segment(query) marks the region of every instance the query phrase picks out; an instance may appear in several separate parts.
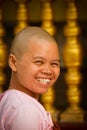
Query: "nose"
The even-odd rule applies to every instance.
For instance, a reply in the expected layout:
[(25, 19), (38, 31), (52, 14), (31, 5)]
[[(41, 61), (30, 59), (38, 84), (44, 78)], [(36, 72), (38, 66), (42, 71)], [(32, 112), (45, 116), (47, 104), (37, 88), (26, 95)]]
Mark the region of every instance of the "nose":
[(44, 74), (51, 75), (52, 73), (52, 69), (50, 65), (45, 65), (42, 70), (43, 75)]

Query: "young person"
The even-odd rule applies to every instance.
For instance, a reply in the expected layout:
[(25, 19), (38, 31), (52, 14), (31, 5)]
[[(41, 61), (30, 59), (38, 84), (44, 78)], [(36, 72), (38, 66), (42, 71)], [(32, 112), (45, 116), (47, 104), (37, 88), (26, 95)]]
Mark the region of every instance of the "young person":
[(8, 90), (4, 92), (0, 95), (0, 130), (52, 130), (57, 128), (54, 125), (52, 119), (49, 112), (47, 112), (43, 106), (38, 102), (39, 96), (41, 94), (46, 93), (49, 88), (52, 87), (55, 82), (59, 76), (60, 72), (60, 60), (58, 47), (57, 43), (53, 37), (48, 33), (46, 31), (39, 27), (35, 27), (31, 26), (33, 27), (28, 27), (24, 29), (17, 34), (13, 40), (11, 47), (8, 62), (9, 60), (9, 65), (11, 69), (11, 78)]

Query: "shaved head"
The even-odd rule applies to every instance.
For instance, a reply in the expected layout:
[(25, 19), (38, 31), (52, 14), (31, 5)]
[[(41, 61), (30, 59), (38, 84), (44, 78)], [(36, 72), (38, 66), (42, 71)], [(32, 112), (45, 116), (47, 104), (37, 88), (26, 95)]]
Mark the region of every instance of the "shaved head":
[(41, 28), (39, 27), (32, 27), (34, 26), (30, 27), (30, 26), (26, 28), (25, 28), (16, 35), (13, 41), (11, 46), (10, 53), (11, 53), (17, 56), (18, 57), (19, 57), (26, 51), (27, 51), (28, 46), (30, 45), (33, 40), (46, 39), (44, 40), (50, 41), (54, 41), (52, 42), (56, 43), (55, 39), (47, 32)]
[(60, 59), (58, 46), (56, 40), (47, 32), (46, 31), (39, 27), (31, 27), (29, 26), (18, 33), (15, 37), (12, 43), (12, 44), (9, 57), (9, 65), (12, 71), (12, 73), (10, 85), (9, 89), (15, 89), (20, 90), (28, 94), (37, 99), (38, 99), (39, 94), (44, 93), (48, 90), (48, 88), (52, 86), (54, 84), (58, 77), (60, 72)]

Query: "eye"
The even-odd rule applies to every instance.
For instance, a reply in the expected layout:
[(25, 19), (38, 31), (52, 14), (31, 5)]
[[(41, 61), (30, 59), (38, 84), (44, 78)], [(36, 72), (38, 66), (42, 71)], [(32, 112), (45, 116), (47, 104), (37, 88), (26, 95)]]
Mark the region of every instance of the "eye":
[(59, 63), (53, 62), (55, 63), (51, 63), (52, 67), (59, 67), (61, 65)]
[(35, 61), (35, 64), (40, 65), (44, 64), (43, 63), (43, 61), (39, 60)]

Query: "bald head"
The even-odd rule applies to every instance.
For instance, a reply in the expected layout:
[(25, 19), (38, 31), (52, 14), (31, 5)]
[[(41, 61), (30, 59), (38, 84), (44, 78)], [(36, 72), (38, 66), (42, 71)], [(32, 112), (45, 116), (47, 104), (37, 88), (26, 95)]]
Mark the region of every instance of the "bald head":
[(27, 52), (28, 47), (31, 43), (33, 40), (46, 39), (44, 40), (50, 41), (54, 43), (56, 43), (55, 39), (47, 32), (41, 28), (39, 27), (32, 27), (34, 26), (30, 27), (30, 26), (26, 28), (19, 32), (15, 37), (13, 41), (11, 46), (10, 53), (12, 53), (16, 55), (18, 57), (20, 57), (26, 50)]

